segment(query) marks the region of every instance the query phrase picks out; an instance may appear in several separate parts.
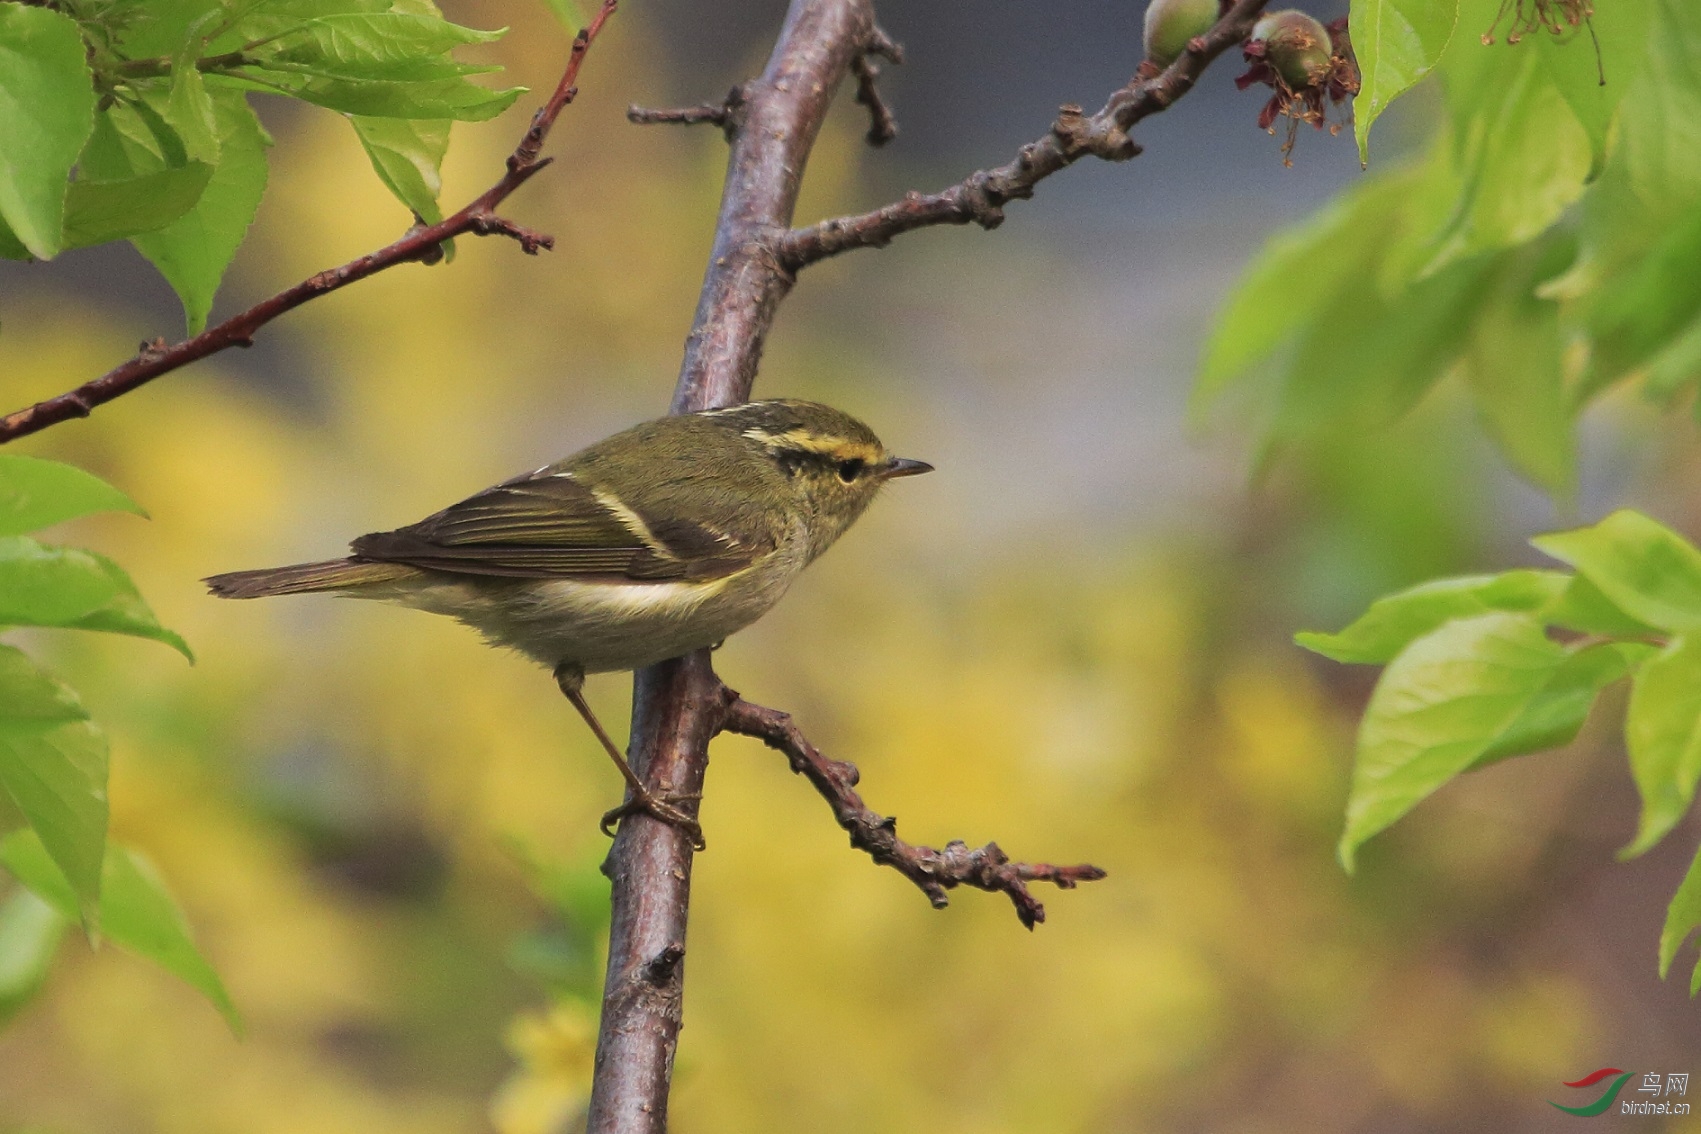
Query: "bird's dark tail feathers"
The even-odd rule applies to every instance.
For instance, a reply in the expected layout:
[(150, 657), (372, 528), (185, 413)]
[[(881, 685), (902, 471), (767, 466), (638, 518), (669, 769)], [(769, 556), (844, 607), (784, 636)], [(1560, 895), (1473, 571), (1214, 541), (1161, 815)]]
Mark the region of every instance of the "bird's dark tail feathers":
[(366, 584), (389, 582), (420, 575), (419, 569), (404, 564), (347, 559), (335, 560), (215, 575), (204, 580), (213, 595), (224, 598), (241, 599), (289, 594), (346, 590)]

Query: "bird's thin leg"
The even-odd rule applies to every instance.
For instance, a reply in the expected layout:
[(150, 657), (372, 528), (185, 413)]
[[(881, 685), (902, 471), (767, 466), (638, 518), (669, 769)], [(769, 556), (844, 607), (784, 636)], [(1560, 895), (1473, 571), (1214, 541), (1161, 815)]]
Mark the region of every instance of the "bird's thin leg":
[(634, 812), (642, 812), (679, 828), (689, 836), (695, 849), (701, 852), (706, 846), (700, 823), (668, 800), (652, 791), (635, 772), (616, 746), (592, 710), (583, 694), (584, 672), (575, 666), (564, 663), (554, 671), (558, 686), (596, 736), (626, 781), (628, 797), (621, 805), (605, 813), (600, 824), (601, 830), (612, 837), (615, 823)]

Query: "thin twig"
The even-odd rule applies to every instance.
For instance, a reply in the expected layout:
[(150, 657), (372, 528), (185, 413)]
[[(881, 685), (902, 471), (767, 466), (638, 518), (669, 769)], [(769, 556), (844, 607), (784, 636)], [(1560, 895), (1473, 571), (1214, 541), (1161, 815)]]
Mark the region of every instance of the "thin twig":
[(875, 147), (882, 147), (897, 137), (898, 129), (895, 117), (880, 93), (877, 83), (880, 72), (878, 65), (874, 63), (870, 52), (859, 55), (853, 60), (852, 69), (857, 79), (857, 90), (854, 101), (868, 109), (871, 121), (866, 137), (869, 144)]
[(592, 21), (576, 35), (566, 68), (550, 99), (537, 111), (516, 150), (508, 157), (504, 174), (490, 189), (449, 217), (430, 225), (416, 225), (397, 241), (339, 267), (319, 273), (193, 337), (169, 346), (158, 340), (148, 344), (127, 362), (75, 389), (0, 418), (0, 445), (73, 418), (87, 417), (93, 409), (185, 365), (233, 347), (251, 346), (255, 332), (281, 315), (309, 301), (394, 266), (412, 261), (434, 261), (443, 242), (463, 234), (502, 235), (516, 240), (528, 255), (553, 246), (553, 238), (498, 216), (495, 210), (518, 188), (554, 160), (540, 156), (545, 139), (559, 114), (577, 93), (576, 80), (588, 49), (616, 8), (618, 0), (604, 0)]
[(739, 123), (744, 101), (742, 86), (734, 86), (721, 103), (706, 103), (695, 106), (676, 108), (647, 108), (635, 104), (628, 106), (627, 119), (637, 125), (668, 124), (693, 125), (707, 123), (716, 125), (726, 132), (730, 140), (732, 132)]
[(1166, 109), (1190, 89), (1208, 64), (1225, 50), (1245, 40), (1267, 0), (1240, 0), (1203, 36), (1195, 38), (1170, 66), (1152, 77), (1138, 77), (1112, 94), (1100, 111), (1088, 117), (1078, 105), (1064, 105), (1048, 134), (1022, 148), (1015, 159), (1005, 165), (975, 172), (957, 184), (934, 194), (909, 193), (901, 200), (864, 214), (829, 219), (782, 236), (777, 251), (783, 264), (792, 271), (855, 248), (884, 246), (901, 233), (934, 225), (975, 223), (989, 230), (1004, 220), (1003, 206), (1011, 200), (1030, 198), (1037, 183), (1089, 154), (1109, 161), (1125, 161), (1141, 152), (1127, 132), (1137, 121)]
[(675, 108), (648, 108), (633, 104), (628, 107), (627, 117), (630, 122), (640, 125), (668, 124), (696, 125), (705, 123), (724, 127), (729, 113), (725, 104), (704, 103), (696, 106)]
[(722, 730), (756, 738), (788, 757), (792, 771), (804, 776), (829, 803), (840, 826), (849, 833), (852, 846), (868, 853), (875, 862), (895, 868), (924, 892), (936, 909), (948, 905), (947, 890), (963, 885), (1008, 894), (1022, 923), (1030, 929), (1046, 918), (1043, 905), (1028, 891), (1027, 882), (1048, 882), (1064, 889), (1106, 877), (1105, 871), (1092, 865), (1061, 866), (1012, 862), (994, 842), (972, 850), (963, 841), (952, 841), (942, 850), (907, 843), (896, 834), (896, 818), (885, 817), (869, 809), (855, 789), (860, 774), (853, 764), (826, 758), (803, 734), (789, 714), (750, 703), (729, 692)]

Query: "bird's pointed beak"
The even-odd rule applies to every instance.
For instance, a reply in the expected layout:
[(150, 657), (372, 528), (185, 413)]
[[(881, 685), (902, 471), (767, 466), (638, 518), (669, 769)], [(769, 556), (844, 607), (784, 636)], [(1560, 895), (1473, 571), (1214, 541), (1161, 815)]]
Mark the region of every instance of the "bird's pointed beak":
[(917, 475), (934, 471), (934, 466), (923, 461), (894, 457), (887, 460), (883, 473), (884, 479), (889, 479)]

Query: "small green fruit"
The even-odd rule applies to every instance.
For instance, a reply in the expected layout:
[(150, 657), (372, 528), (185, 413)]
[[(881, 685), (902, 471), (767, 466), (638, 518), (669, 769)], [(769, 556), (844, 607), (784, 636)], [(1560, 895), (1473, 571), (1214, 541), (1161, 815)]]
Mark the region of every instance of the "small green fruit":
[(1329, 33), (1322, 23), (1303, 11), (1288, 9), (1265, 14), (1254, 27), (1249, 42), (1263, 44), (1267, 61), (1289, 88), (1295, 91), (1318, 85), (1328, 76), (1331, 68), (1331, 41)]
[(1219, 0), (1151, 0), (1144, 17), (1144, 39), (1146, 58), (1160, 67), (1166, 67), (1182, 54), (1190, 40), (1209, 31), (1218, 18)]

